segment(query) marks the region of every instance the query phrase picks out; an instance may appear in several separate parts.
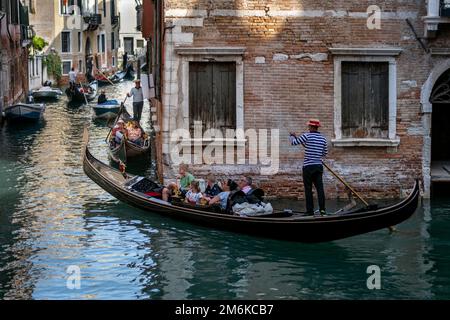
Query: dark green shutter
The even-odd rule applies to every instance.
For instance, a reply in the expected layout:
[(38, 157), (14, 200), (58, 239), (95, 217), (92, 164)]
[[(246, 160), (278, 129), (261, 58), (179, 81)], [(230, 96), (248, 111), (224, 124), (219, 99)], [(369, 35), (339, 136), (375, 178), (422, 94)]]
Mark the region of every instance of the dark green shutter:
[(384, 62), (342, 62), (342, 133), (344, 138), (388, 138), (389, 93), (389, 64)]
[(191, 130), (195, 121), (202, 121), (204, 130), (211, 128), (220, 129), (224, 129), (228, 128), (232, 129), (236, 129), (236, 67), (235, 63), (223, 62), (206, 63), (202, 62), (191, 62), (189, 66), (189, 115)]

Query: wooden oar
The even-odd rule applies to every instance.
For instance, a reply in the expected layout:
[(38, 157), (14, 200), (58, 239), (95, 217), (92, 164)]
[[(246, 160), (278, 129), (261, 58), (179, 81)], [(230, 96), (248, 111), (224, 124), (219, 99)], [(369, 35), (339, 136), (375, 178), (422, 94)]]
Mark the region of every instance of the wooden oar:
[[(363, 202), (366, 207), (369, 207), (369, 203), (362, 198), (347, 182), (334, 171), (323, 161), (322, 160), (323, 165), (340, 181), (358, 198), (361, 202)], [(397, 229), (393, 226), (391, 226), (387, 229), (392, 233), (397, 231)]]
[(334, 171), (323, 161), (322, 161), (324, 166), (341, 182), (358, 198), (361, 202), (363, 202), (366, 207), (370, 206), (369, 205), (369, 203), (362, 198), (347, 182)]
[(98, 69), (96, 70), (100, 72), (111, 85), (115, 85), (114, 84), (101, 70), (96, 67), (94, 68)]

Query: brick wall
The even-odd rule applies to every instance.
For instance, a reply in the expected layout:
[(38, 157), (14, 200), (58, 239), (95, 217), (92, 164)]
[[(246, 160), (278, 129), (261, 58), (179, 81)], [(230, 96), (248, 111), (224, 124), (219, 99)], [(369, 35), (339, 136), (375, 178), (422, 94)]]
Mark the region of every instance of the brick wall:
[[(409, 18), (419, 35), (423, 34), (423, 23), (421, 18), (427, 14), (424, 1), (323, 1), (315, 0), (258, 2), (173, 0), (166, 2), (165, 13), (166, 25), (175, 25), (166, 35), (166, 44), (163, 104), (165, 121), (163, 125), (163, 151), (168, 159), (169, 141), (170, 132), (183, 124), (180, 102), (183, 98), (180, 89), (183, 81), (180, 77), (181, 57), (174, 52), (178, 46), (207, 47), (246, 47), (243, 58), (244, 70), (244, 128), (280, 128), (280, 173), (274, 176), (258, 176), (258, 166), (194, 166), (193, 170), (199, 177), (212, 170), (220, 176), (237, 176), (241, 174), (251, 174), (257, 183), (273, 195), (302, 197), (301, 169), (302, 153), (299, 147), (290, 147), (287, 137), (289, 131), (301, 132), (306, 130), (305, 122), (310, 118), (319, 118), (323, 124), (321, 130), (329, 140), (334, 138), (334, 59), (328, 49), (335, 47), (365, 47), (370, 48), (391, 47), (402, 48), (402, 53), (396, 58), (397, 68), (397, 103), (396, 132), (401, 144), (397, 147), (330, 147), (329, 163), (358, 190), (371, 197), (396, 197), (412, 186), (415, 178), (422, 178), (423, 162), (423, 140), (426, 133), (423, 129), (420, 98), (421, 90), (438, 58), (424, 52), (404, 19)], [(381, 30), (371, 30), (367, 28), (367, 7), (376, 4), (382, 9)], [(330, 197), (344, 196), (340, 183), (327, 173), (324, 178), (327, 192)], [(448, 30), (444, 29), (438, 39), (428, 41), (430, 46), (448, 46)], [(168, 160), (164, 168), (165, 180), (171, 180), (176, 172)]]
[(2, 76), (2, 80), (0, 84), (1, 88), (0, 93), (2, 94), (1, 98), (4, 106), (16, 103), (25, 99), (28, 89), (28, 49), (21, 46), (20, 29), (19, 25), (7, 25), (7, 16), (1, 20), (0, 37), (0, 59)]

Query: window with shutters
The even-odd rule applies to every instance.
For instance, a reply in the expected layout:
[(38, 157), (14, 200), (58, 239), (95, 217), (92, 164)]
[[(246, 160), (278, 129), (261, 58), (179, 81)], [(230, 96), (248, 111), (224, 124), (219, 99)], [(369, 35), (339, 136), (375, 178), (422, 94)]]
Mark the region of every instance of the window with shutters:
[[(9, 13), (8, 20), (9, 18), (9, 23), (14, 24), (19, 24), (20, 19), (19, 18), (19, 0), (12, 0), (10, 1), (9, 2)], [(8, 1), (5, 3), (8, 4)]]
[(388, 138), (389, 89), (389, 64), (386, 62), (342, 62), (342, 134), (342, 138)]
[(115, 32), (112, 32), (111, 35), (111, 50), (115, 50), (116, 49)]
[(189, 62), (189, 113), (190, 129), (193, 130), (195, 121), (202, 121), (203, 130), (214, 129), (221, 129), (224, 133), (226, 129), (236, 129), (236, 62)]
[(61, 52), (64, 53), (70, 53), (71, 51), (71, 32), (69, 31), (65, 31), (61, 32)]
[(339, 48), (329, 48), (334, 58), (334, 139), (331, 140), (334, 147), (353, 147), (357, 146), (370, 147), (395, 147), (399, 145), (400, 140), (396, 133), (397, 101), (397, 63), (396, 58), (403, 50), (399, 48)]
[(71, 70), (72, 66), (72, 61), (70, 60), (63, 60), (62, 63), (62, 74), (64, 75), (68, 75)]

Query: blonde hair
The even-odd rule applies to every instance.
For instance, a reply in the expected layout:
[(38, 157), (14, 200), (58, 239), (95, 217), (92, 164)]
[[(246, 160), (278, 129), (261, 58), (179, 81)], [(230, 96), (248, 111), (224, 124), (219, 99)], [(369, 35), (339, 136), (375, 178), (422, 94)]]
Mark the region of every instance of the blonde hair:
[(184, 163), (181, 163), (179, 166), (179, 170), (183, 170), (187, 172), (189, 171), (189, 165)]

